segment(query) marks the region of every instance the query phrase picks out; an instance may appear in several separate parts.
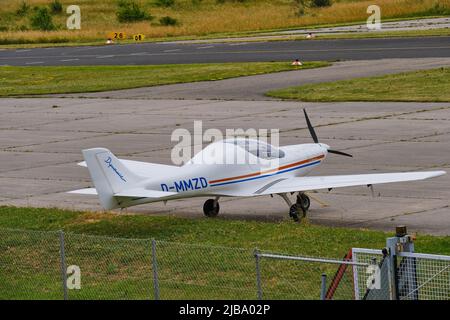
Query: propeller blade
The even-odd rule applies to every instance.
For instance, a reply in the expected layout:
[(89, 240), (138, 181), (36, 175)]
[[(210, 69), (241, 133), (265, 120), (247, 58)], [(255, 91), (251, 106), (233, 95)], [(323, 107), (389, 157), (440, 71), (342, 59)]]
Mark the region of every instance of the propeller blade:
[(314, 127), (312, 125), (306, 112), (306, 109), (303, 109), (305, 117), (309, 131), (315, 143), (319, 143), (319, 141), (314, 129)]
[(328, 153), (331, 153), (345, 156), (349, 157), (353, 157), (352, 155), (347, 153), (331, 149), (328, 149)]
[[(319, 141), (313, 126), (312, 125), (306, 111), (306, 109), (303, 109), (304, 113), (308, 128), (313, 140), (315, 143), (319, 143)], [(353, 157), (352, 155), (344, 152), (331, 149), (328, 149), (328, 153), (331, 153), (349, 157)]]

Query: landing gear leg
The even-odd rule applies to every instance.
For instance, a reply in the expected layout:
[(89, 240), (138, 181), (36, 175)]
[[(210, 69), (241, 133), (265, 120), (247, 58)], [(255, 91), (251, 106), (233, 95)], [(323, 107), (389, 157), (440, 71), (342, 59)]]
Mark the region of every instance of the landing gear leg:
[(300, 214), (299, 209), (300, 209), (298, 205), (296, 204), (292, 204), (286, 193), (283, 193), (279, 194), (285, 201), (289, 207), (289, 215), (295, 222), (299, 222), (300, 221), (299, 212)]
[(299, 192), (297, 196), (297, 200), (296, 202), (297, 206), (301, 209), (303, 213), (303, 217), (306, 217), (307, 211), (309, 210), (310, 206), (310, 199), (305, 193)]
[(216, 197), (215, 199), (209, 199), (204, 203), (203, 210), (205, 216), (210, 217), (215, 217), (218, 215), (220, 208), (219, 202), (218, 201), (220, 197)]

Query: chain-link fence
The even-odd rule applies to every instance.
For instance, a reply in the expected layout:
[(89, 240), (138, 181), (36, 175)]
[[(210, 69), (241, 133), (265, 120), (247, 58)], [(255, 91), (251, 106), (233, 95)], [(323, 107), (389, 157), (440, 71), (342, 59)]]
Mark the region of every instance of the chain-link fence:
[(367, 268), (370, 264), (351, 261), (347, 255), (343, 260), (301, 256), (284, 255), (262, 252), (257, 252), (256, 255), (258, 262), (258, 296), (263, 299), (275, 299), (330, 300), (354, 300), (353, 272), (353, 266), (357, 266)]
[(58, 232), (43, 232), (0, 229), (0, 299), (256, 299), (255, 263), (253, 250), (246, 249), (186, 244), (145, 239), (128, 239)]
[(61, 274), (59, 236), (57, 232), (22, 231), (4, 230), (0, 229), (0, 299), (62, 299), (62, 287)]
[[(389, 270), (382, 271), (388, 264), (383, 262), (384, 257), (380, 250), (354, 249), (342, 259), (285, 255), (251, 249), (186, 244), (146, 239), (129, 239), (77, 234), (72, 233), (10, 230), (0, 229), (0, 299), (240, 299), (389, 299), (389, 289), (383, 286), (390, 286)], [(449, 279), (450, 257), (441, 256), (440, 261), (430, 255), (414, 256), (402, 255), (399, 261), (398, 273), (405, 282), (398, 281), (400, 298), (411, 299), (449, 299), (450, 284)], [(381, 270), (381, 290), (368, 290), (370, 275), (368, 268), (377, 264)]]

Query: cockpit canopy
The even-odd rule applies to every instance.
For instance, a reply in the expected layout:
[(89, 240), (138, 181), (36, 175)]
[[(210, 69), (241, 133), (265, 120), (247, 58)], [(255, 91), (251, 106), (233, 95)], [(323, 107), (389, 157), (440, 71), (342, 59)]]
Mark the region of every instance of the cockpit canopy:
[(252, 154), (257, 157), (268, 160), (280, 158), (283, 158), (285, 155), (284, 151), (269, 144), (262, 141), (258, 140), (243, 138), (235, 138), (233, 139), (228, 139), (224, 140), (224, 143), (228, 143), (233, 144), (242, 148), (246, 151)]

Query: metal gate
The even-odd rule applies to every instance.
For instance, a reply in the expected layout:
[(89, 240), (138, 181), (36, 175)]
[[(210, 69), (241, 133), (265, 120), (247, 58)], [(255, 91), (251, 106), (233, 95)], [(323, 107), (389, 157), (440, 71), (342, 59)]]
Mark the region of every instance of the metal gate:
[(353, 300), (355, 296), (353, 281), (355, 268), (365, 270), (370, 267), (370, 263), (353, 261), (348, 255), (342, 259), (323, 258), (317, 257), (297, 256), (268, 253), (255, 251), (256, 267), (256, 278), (258, 299), (296, 299), (307, 300), (311, 299), (334, 300)]
[(450, 256), (427, 254), (404, 252), (397, 253), (396, 283), (397, 299), (404, 300), (450, 300)]
[(405, 228), (405, 234), (386, 239), (386, 248), (379, 250), (360, 248), (354, 248), (342, 259), (334, 259), (314, 257), (284, 255), (255, 251), (258, 299), (328, 299), (387, 300), (450, 300), (450, 256), (430, 254), (415, 253), (413, 239), (407, 234)]
[(354, 277), (354, 283), (355, 299), (380, 300), (394, 299), (399, 300), (450, 300), (450, 256), (418, 253), (412, 252), (395, 252), (395, 254), (387, 255), (380, 250), (353, 248), (353, 261), (365, 263), (376, 260), (379, 267), (379, 287), (368, 289), (367, 284), (370, 280), (371, 274), (365, 269), (355, 266), (353, 271)]

